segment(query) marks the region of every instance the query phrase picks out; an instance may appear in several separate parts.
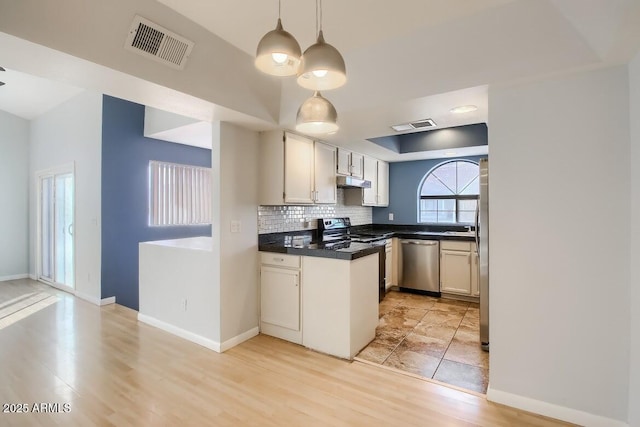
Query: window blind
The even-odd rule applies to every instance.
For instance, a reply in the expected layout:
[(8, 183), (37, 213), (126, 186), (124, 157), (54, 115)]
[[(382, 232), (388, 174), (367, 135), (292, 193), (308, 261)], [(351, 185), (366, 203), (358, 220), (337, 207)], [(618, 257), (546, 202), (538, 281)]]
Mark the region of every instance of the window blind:
[(150, 161), (149, 168), (150, 195), (149, 200), (149, 225), (157, 226), (211, 224), (211, 169), (209, 168), (155, 161)]

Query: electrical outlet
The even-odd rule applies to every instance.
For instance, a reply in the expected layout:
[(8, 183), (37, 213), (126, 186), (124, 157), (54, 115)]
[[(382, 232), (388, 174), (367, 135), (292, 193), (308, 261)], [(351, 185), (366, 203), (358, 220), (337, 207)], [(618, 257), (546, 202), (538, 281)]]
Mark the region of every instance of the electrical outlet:
[(394, 219), (394, 213), (389, 213), (388, 215), (388, 219), (391, 221), (395, 220)]
[(231, 233), (237, 233), (241, 232), (241, 221), (239, 220), (232, 220), (230, 223), (230, 229)]
[(187, 312), (187, 299), (185, 298), (183, 299), (182, 300), (182, 307), (183, 311)]

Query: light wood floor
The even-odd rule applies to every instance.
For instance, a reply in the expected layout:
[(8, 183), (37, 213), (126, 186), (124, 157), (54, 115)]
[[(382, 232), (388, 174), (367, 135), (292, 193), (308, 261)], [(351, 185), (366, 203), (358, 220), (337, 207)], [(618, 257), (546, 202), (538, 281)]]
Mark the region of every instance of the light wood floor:
[(274, 338), (258, 336), (221, 355), (136, 321), (136, 312), (115, 304), (100, 308), (63, 293), (60, 301), (0, 331), (0, 402), (4, 404), (70, 403), (69, 413), (8, 414), (0, 412), (0, 425), (129, 426), (234, 426), (245, 425), (268, 426), (343, 426), (553, 426), (565, 424), (487, 402), (484, 398), (358, 362), (351, 363), (320, 354)]

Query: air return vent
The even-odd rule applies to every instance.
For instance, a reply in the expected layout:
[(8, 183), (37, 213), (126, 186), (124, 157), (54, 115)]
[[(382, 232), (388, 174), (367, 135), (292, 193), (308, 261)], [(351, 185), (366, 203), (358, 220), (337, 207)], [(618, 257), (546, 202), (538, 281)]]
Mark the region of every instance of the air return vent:
[(423, 120), (407, 123), (392, 125), (391, 128), (398, 132), (407, 131), (417, 129), (422, 129), (435, 127), (437, 126), (431, 118)]
[(176, 69), (184, 69), (189, 55), (194, 46), (194, 42), (186, 39), (142, 17), (136, 15), (134, 19), (125, 44), (125, 49), (129, 50), (162, 63)]
[(435, 122), (431, 119), (427, 119), (425, 120), (418, 121), (414, 122), (411, 122), (410, 125), (415, 129), (420, 129), (424, 128), (435, 127)]

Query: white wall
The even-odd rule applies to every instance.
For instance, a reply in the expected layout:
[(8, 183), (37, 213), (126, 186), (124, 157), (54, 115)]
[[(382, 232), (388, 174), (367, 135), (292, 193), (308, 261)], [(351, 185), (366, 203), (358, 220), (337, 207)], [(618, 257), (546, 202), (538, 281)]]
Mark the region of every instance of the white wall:
[[(214, 236), (219, 235), (221, 243), (220, 261), (221, 265), (220, 283), (221, 331), (221, 341), (224, 350), (224, 343), (243, 334), (257, 334), (258, 320), (258, 237), (257, 220), (258, 198), (258, 133), (224, 122), (220, 126), (220, 224), (211, 231)], [(241, 230), (237, 233), (231, 233), (231, 221), (241, 221)]]
[(35, 173), (38, 171), (75, 162), (75, 248), (76, 280), (75, 284), (77, 295), (98, 302), (101, 296), (100, 279), (101, 267), (101, 158), (102, 124), (102, 95), (86, 91), (50, 111), (31, 121), (30, 159), (29, 176), (30, 181), (29, 190), (30, 246), (29, 268), (31, 274), (36, 275), (36, 218), (37, 214)]
[(0, 195), (2, 195), (2, 206), (0, 213), (0, 281), (12, 278), (23, 277), (28, 274), (28, 194), (29, 134), (29, 121), (0, 110)]
[[(164, 5), (154, 0), (111, 0), (107, 2), (92, 1), (90, 5), (84, 0), (24, 0), (18, 1), (0, 0), (0, 48), (3, 52), (3, 66), (54, 80), (66, 81), (78, 87), (91, 89), (124, 99), (190, 116), (196, 114), (203, 120), (223, 120), (229, 116), (238, 120), (261, 123), (277, 123), (280, 109), (280, 81), (258, 71), (253, 64), (253, 57)], [(196, 43), (183, 70), (176, 70), (124, 49), (124, 43), (136, 13)], [(50, 52), (6, 36), (13, 36), (59, 51)], [(60, 52), (107, 67), (96, 67), (82, 61), (75, 61)], [(155, 84), (149, 84), (122, 77), (127, 74)], [(176, 91), (161, 90), (162, 86)], [(233, 115), (232, 110), (242, 113)]]
[(564, 76), (516, 86), (490, 88), (489, 97), (491, 274), (490, 311), (491, 372), (489, 399), (587, 425), (599, 423), (614, 425), (627, 420), (629, 375), (629, 259), (630, 189), (628, 87), (627, 67), (618, 67)]
[(162, 241), (142, 242), (139, 246), (139, 312), (138, 319), (198, 343), (216, 351), (220, 351), (219, 334), (220, 325), (212, 316), (219, 308), (219, 290), (212, 286), (213, 271), (211, 263), (211, 237), (195, 237)]
[(640, 266), (638, 262), (640, 258), (640, 131), (640, 52), (629, 65), (630, 89), (630, 120), (631, 154), (630, 158), (631, 168), (631, 220), (630, 229), (631, 233), (630, 259), (631, 263), (630, 298), (631, 321), (630, 360), (629, 418), (628, 422), (630, 426), (640, 426), (640, 362), (640, 313)]

